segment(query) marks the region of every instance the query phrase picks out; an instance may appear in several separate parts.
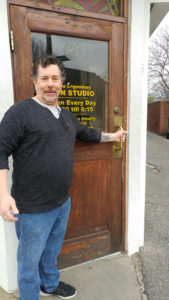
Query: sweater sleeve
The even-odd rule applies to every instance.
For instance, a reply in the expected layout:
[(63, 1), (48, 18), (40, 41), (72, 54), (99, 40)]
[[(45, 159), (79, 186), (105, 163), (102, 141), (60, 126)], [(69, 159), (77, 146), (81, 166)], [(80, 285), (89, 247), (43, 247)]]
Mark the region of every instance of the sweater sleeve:
[(73, 120), (76, 127), (77, 132), (76, 137), (78, 140), (90, 143), (100, 143), (101, 137), (101, 131), (99, 131), (95, 129), (89, 128), (86, 126), (82, 124), (77, 120), (75, 116), (71, 115), (73, 116)]
[(13, 153), (18, 146), (19, 142), (22, 138), (24, 134), (24, 127), (19, 117), (19, 115), (16, 109), (14, 109), (14, 104), (5, 114), (0, 124), (0, 170), (5, 169), (9, 169), (8, 161), (8, 157)]

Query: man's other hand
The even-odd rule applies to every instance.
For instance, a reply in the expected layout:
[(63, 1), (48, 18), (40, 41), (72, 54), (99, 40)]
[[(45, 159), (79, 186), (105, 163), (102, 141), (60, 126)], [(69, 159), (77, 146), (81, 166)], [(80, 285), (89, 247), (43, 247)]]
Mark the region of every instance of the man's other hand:
[(14, 222), (18, 220), (18, 218), (14, 217), (14, 214), (18, 214), (19, 212), (16, 206), (16, 204), (14, 198), (12, 197), (9, 194), (7, 195), (0, 196), (0, 214), (5, 221), (10, 222)]

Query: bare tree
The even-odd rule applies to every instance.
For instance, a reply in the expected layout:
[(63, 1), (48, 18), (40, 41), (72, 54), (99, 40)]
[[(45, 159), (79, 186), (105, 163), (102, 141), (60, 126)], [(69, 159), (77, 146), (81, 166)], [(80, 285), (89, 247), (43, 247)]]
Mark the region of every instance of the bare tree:
[(149, 96), (153, 96), (155, 100), (160, 100), (169, 99), (169, 26), (167, 25), (166, 24), (165, 28), (160, 28), (155, 38), (152, 40), (151, 45), (149, 48), (149, 65), (148, 86), (148, 90)]

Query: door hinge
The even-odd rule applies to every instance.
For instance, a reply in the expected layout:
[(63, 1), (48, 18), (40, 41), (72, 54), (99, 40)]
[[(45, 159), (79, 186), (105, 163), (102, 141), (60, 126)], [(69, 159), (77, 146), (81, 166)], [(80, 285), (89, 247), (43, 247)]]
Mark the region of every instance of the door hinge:
[(11, 43), (11, 50), (14, 51), (14, 42), (13, 35), (13, 31), (10, 31)]

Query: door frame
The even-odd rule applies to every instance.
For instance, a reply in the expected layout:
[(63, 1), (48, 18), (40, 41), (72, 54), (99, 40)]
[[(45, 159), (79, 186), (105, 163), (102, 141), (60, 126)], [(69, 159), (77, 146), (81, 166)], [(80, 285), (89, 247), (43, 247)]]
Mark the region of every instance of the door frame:
[[(41, 10), (67, 14), (68, 15), (72, 15), (90, 18), (94, 19), (105, 20), (124, 24), (124, 68), (123, 89), (124, 93), (123, 94), (123, 129), (127, 131), (127, 104), (128, 100), (127, 95), (128, 76), (127, 78), (128, 70), (128, 0), (120, 0), (120, 16), (111, 16), (79, 10), (74, 10), (76, 9), (62, 7), (41, 3), (35, 2), (31, 0), (7, 0), (9, 30), (11, 30), (10, 17), (10, 5), (13, 5), (23, 7), (27, 7)], [(122, 252), (126, 251), (126, 142), (123, 147), (122, 164), (122, 198), (121, 202), (122, 206), (121, 216), (122, 224), (122, 233), (121, 250)], [(14, 64), (13, 59), (13, 53), (11, 49), (12, 65)], [(13, 75), (13, 85), (14, 83), (14, 74)], [(14, 72), (14, 67), (12, 71)], [(15, 86), (14, 89), (15, 91)]]

